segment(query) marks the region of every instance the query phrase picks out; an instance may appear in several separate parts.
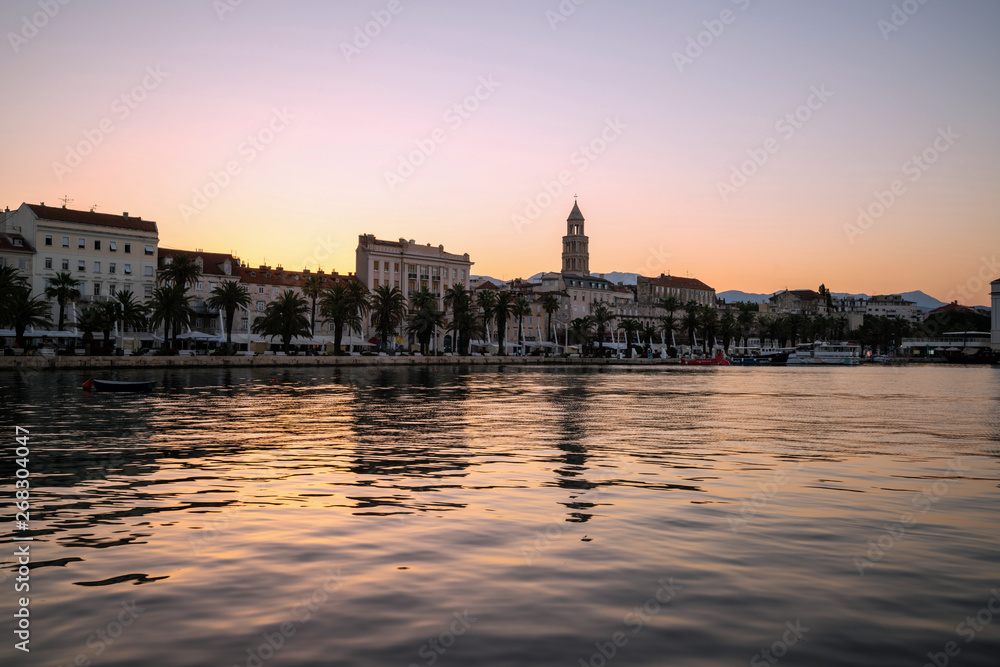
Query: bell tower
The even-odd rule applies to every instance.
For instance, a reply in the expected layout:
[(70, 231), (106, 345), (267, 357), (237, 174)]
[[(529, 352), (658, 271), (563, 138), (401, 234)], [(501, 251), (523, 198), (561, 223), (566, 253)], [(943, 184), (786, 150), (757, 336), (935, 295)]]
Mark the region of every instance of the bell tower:
[(579, 208), (578, 203), (575, 203), (567, 221), (567, 234), (563, 238), (562, 267), (562, 273), (567, 273), (583, 275), (589, 275), (589, 240), (584, 231), (585, 220)]

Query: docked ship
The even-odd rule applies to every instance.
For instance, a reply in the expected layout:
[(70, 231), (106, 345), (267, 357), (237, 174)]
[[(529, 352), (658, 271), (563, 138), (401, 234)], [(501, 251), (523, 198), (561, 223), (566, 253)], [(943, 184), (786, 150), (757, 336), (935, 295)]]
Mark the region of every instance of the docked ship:
[(846, 343), (817, 341), (798, 345), (793, 353), (788, 356), (787, 365), (858, 365), (860, 361), (860, 345), (853, 343)]

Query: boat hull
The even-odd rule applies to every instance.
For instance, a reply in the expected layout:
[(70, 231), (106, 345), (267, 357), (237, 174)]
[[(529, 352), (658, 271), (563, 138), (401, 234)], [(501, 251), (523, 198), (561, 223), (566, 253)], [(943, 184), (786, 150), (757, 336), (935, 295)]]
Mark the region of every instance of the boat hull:
[[(125, 382), (102, 380), (98, 380), (94, 379), (89, 381), (90, 387), (93, 391), (102, 392), (119, 392), (148, 393), (155, 387), (156, 381)], [(88, 388), (85, 383), (84, 388)]]

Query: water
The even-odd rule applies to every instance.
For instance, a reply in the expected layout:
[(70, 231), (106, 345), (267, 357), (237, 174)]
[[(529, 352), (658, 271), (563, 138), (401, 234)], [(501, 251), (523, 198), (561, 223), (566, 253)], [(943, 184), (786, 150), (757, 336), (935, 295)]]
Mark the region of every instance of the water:
[[(160, 385), (153, 395), (87, 395), (76, 389), (87, 376), (70, 373), (0, 374), (5, 491), (14, 470), (13, 424), (30, 428), (32, 487), (31, 653), (14, 650), (14, 511), (3, 511), (3, 665), (463, 665), (925, 665), (932, 654), (954, 666), (998, 665), (1000, 656), (1000, 460), (1000, 370), (985, 368), (474, 369), (157, 370)], [(121, 372), (119, 379), (144, 379), (150, 371)]]

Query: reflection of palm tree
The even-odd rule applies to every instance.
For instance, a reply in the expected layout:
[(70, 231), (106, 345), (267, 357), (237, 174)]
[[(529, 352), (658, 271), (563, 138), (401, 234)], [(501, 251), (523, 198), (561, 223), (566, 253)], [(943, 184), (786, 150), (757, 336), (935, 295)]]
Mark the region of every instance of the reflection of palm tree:
[(64, 326), (65, 318), (65, 308), (68, 303), (77, 302), (81, 297), (81, 293), (79, 289), (81, 282), (73, 277), (69, 272), (60, 272), (53, 278), (49, 280), (49, 283), (45, 290), (45, 296), (49, 299), (54, 299), (57, 303), (59, 307), (58, 331), (62, 331)]
[(51, 326), (51, 322), (48, 316), (51, 307), (47, 300), (40, 296), (32, 297), (30, 287), (23, 285), (16, 285), (10, 290), (5, 309), (7, 320), (15, 331), (15, 338), (17, 345), (23, 349), (26, 345), (25, 332), (29, 327)]
[(293, 290), (287, 289), (278, 298), (267, 305), (264, 315), (256, 319), (252, 327), (252, 332), (272, 338), (281, 337), (284, 354), (289, 354), (292, 337), (312, 338), (311, 325), (306, 315), (309, 303), (303, 298), (297, 295)]
[(210, 291), (212, 295), (205, 303), (211, 308), (225, 311), (226, 327), (226, 351), (231, 354), (233, 350), (232, 339), (232, 332), (236, 309), (240, 307), (247, 308), (252, 300), (244, 287), (234, 280), (224, 280)]
[(401, 290), (397, 287), (391, 287), (387, 285), (381, 285), (376, 288), (372, 297), (371, 313), (372, 323), (384, 348), (388, 344), (389, 338), (393, 336), (405, 318), (406, 310), (405, 299)]

